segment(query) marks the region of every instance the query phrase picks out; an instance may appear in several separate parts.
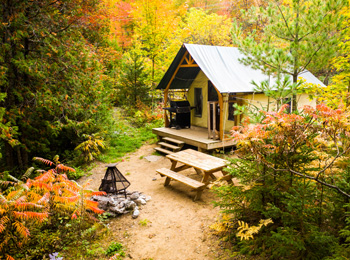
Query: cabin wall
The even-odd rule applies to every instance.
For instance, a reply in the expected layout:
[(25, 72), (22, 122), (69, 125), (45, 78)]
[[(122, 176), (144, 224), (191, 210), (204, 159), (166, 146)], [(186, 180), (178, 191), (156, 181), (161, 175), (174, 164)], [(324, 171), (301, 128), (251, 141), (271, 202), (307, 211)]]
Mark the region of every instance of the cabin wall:
[[(268, 97), (263, 94), (249, 94), (241, 97), (244, 102), (244, 104), (254, 106), (258, 109), (266, 109), (268, 104)], [(305, 105), (316, 107), (316, 99), (310, 99), (308, 94), (301, 94), (297, 96), (297, 100), (298, 110), (302, 110)], [(276, 109), (276, 104), (273, 103), (274, 99), (270, 98), (270, 102), (269, 111), (272, 111)]]
[(208, 128), (207, 127), (207, 118), (208, 114), (207, 110), (208, 92), (208, 79), (205, 74), (201, 71), (200, 71), (197, 76), (196, 78), (191, 85), (188, 92), (188, 102), (189, 100), (191, 106), (195, 106), (194, 95), (194, 89), (197, 88), (201, 88), (202, 90), (203, 103), (202, 108), (202, 115), (201, 117), (197, 116), (195, 116), (195, 111), (193, 108), (191, 111), (191, 125)]
[[(191, 125), (196, 126), (207, 128), (208, 126), (208, 79), (204, 73), (200, 71), (188, 90), (188, 94), (187, 98), (191, 106), (195, 106), (194, 95), (194, 88), (201, 88), (202, 90), (203, 103), (202, 106), (202, 116), (200, 117), (195, 115), (195, 111), (193, 108), (191, 111)], [(268, 97), (263, 94), (252, 94), (242, 95), (237, 95), (236, 102), (240, 105), (246, 105), (255, 106), (258, 110), (267, 108), (268, 101)], [(224, 93), (223, 96), (224, 112), (223, 119), (224, 117), (223, 127), (225, 132), (229, 132), (233, 126), (237, 125), (242, 121), (243, 116), (239, 115), (235, 116), (235, 121), (228, 120), (229, 107), (229, 95)], [(302, 94), (297, 96), (298, 102), (298, 109), (302, 109), (306, 105), (314, 107), (316, 106), (316, 99), (310, 100), (308, 94)], [(275, 110), (276, 105), (274, 104), (270, 104), (269, 111)], [(270, 102), (274, 101), (270, 98)]]
[[(191, 114), (191, 125), (196, 126), (207, 128), (208, 126), (208, 79), (204, 73), (200, 71), (188, 90), (188, 94), (187, 98), (191, 106), (195, 106), (194, 95), (194, 88), (202, 88), (203, 104), (203, 109), (201, 117), (195, 116), (195, 111), (196, 110), (192, 109)], [(228, 120), (228, 94), (223, 94), (224, 108), (224, 131), (229, 132), (235, 124), (235, 121)], [(240, 121), (239, 116), (236, 120)]]

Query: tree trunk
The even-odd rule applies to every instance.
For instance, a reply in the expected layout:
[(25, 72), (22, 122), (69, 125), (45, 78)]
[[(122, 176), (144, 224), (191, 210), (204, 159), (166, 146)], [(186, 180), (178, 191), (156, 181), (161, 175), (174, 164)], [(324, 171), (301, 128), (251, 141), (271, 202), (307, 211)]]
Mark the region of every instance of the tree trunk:
[(11, 145), (6, 142), (5, 143), (5, 154), (6, 168), (9, 169), (13, 168), (14, 166), (13, 149)]

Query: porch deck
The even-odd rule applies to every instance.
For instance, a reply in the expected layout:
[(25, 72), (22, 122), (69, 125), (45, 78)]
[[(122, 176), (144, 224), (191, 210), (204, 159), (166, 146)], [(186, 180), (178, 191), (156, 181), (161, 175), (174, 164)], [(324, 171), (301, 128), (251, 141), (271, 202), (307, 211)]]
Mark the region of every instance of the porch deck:
[(224, 141), (209, 139), (208, 136), (208, 130), (205, 128), (195, 126), (191, 126), (191, 128), (177, 130), (174, 128), (168, 128), (164, 127), (160, 128), (153, 128), (152, 131), (155, 134), (160, 138), (165, 137), (170, 137), (184, 142), (189, 145), (197, 147), (199, 151), (203, 151), (215, 149), (219, 149), (225, 147), (231, 147), (235, 145), (235, 143), (232, 139), (222, 140)]

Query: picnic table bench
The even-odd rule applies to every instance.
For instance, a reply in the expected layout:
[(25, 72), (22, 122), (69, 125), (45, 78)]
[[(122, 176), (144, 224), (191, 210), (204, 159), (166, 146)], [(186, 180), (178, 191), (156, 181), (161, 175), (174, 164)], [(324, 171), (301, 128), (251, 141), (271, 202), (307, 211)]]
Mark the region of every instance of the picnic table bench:
[[(166, 176), (167, 177), (165, 181), (164, 186), (168, 186), (171, 180), (176, 180), (195, 189), (197, 192), (194, 200), (200, 199), (203, 190), (209, 183), (209, 177), (215, 180), (216, 178), (213, 174), (214, 172), (221, 171), (224, 179), (231, 183), (232, 183), (231, 177), (222, 169), (228, 165), (228, 161), (206, 154), (191, 149), (187, 149), (182, 151), (170, 154), (166, 156), (172, 162), (171, 169), (163, 168), (156, 171), (162, 176)], [(195, 169), (198, 174), (203, 174), (201, 182), (194, 180), (179, 173), (181, 171), (192, 167)], [(178, 162), (184, 164), (177, 167)]]

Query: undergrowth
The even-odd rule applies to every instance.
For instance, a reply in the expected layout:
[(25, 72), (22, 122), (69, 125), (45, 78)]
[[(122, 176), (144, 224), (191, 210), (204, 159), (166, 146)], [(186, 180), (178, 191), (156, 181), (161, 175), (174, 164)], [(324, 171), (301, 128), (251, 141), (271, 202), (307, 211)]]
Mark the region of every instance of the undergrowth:
[(156, 142), (156, 135), (152, 133), (152, 128), (158, 127), (162, 126), (163, 122), (159, 120), (143, 124), (142, 126), (137, 126), (137, 127), (132, 124), (132, 118), (128, 117), (123, 117), (121, 112), (117, 110), (115, 117), (115, 126), (108, 136), (108, 147), (104, 153), (99, 156), (98, 159), (103, 162), (108, 163), (120, 161), (122, 157), (126, 154), (134, 151), (141, 147), (145, 142), (152, 143)]

